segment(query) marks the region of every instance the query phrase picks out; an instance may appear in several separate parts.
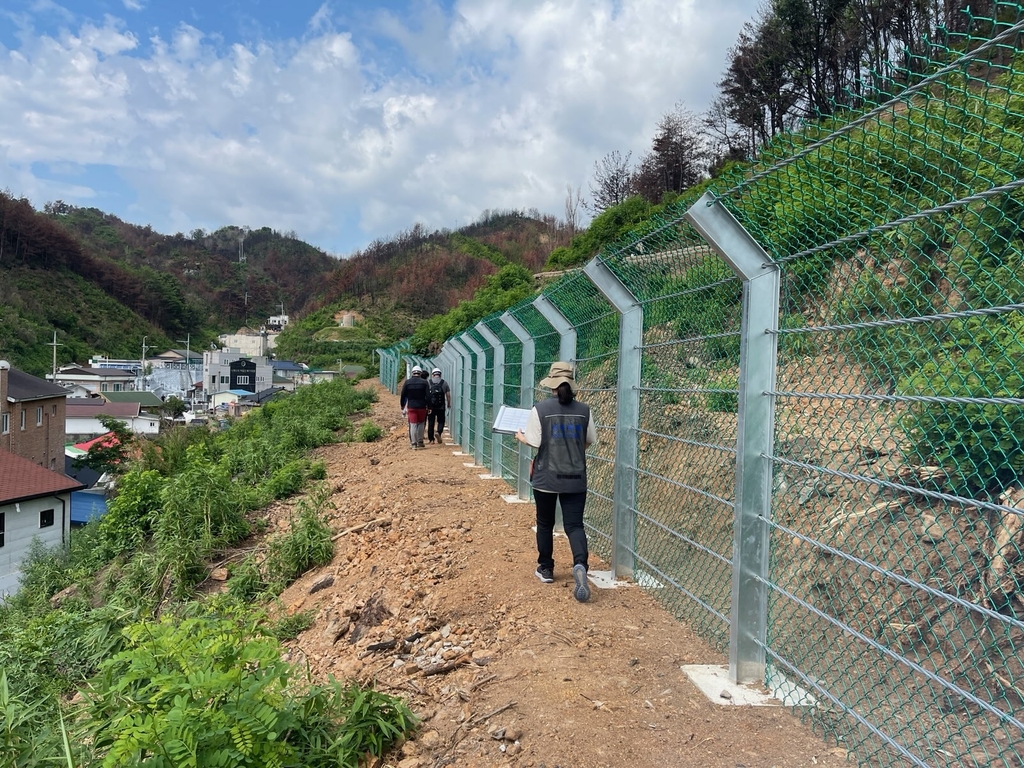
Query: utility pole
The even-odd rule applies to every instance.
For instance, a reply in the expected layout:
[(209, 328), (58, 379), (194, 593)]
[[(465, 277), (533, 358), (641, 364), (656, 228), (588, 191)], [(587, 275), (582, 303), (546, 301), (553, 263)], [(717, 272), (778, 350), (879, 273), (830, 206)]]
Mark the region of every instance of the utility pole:
[(140, 391), (144, 390), (145, 362), (147, 349), (150, 348), (146, 343), (148, 336), (144, 336), (142, 344), (142, 355), (140, 363), (140, 374), (139, 372)]
[[(186, 394), (188, 399), (188, 405), (190, 412), (192, 409), (192, 390), (193, 380), (191, 374), (190, 345), (190, 334), (188, 334), (186, 339), (184, 342), (186, 345), (186, 354), (185, 365), (189, 383), (188, 390)], [(176, 340), (180, 343), (183, 340)]]
[(57, 347), (65, 345), (56, 341), (57, 335), (55, 330), (53, 336), (53, 341), (46, 345), (53, 347), (53, 352), (52, 375), (51, 380), (56, 384), (57, 358), (56, 360), (57, 352)]

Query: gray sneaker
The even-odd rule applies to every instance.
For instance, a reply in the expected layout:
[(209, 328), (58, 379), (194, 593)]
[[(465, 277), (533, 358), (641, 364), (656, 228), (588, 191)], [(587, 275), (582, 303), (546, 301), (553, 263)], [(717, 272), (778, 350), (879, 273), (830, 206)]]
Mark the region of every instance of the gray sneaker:
[(553, 575), (553, 571), (551, 568), (543, 567), (538, 567), (535, 572), (535, 576), (543, 583), (554, 583)]
[(581, 564), (576, 564), (573, 569), (573, 576), (575, 584), (573, 595), (578, 602), (587, 602), (590, 597), (590, 589), (587, 577), (587, 570), (585, 566)]

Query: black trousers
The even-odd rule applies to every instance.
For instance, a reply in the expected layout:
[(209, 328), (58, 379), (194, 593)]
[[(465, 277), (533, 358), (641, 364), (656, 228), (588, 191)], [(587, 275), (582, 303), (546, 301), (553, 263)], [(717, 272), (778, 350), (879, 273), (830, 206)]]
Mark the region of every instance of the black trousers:
[(588, 545), (583, 519), (587, 493), (554, 493), (535, 490), (536, 514), (537, 525), (536, 536), (539, 567), (554, 568), (553, 549), (553, 532), (556, 515), (556, 501), (561, 504), (563, 522), (573, 557), (573, 565), (581, 564), (588, 568)]
[(436, 436), (439, 441), (446, 422), (444, 409), (433, 409), (428, 412), (427, 419), (427, 439), (432, 442), (435, 437), (435, 420), (437, 425)]

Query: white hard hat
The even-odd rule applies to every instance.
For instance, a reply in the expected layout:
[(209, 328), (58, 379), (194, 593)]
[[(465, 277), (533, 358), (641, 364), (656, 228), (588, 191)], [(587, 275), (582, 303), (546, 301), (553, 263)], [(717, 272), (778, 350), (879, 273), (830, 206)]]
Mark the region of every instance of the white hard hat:
[(442, 372), (440, 368), (436, 368), (436, 367), (430, 372), (433, 374), (441, 374)]
[(418, 373), (422, 372), (422, 368), (418, 365), (414, 365), (412, 369), (411, 370), (412, 373)]

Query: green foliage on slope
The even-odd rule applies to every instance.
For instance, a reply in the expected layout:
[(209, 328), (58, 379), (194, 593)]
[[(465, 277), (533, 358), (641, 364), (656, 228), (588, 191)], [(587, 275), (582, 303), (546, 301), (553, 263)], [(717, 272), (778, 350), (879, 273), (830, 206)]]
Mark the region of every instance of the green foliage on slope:
[[(0, 609), (0, 704), (6, 703), (7, 730), (0, 729), (0, 757), (5, 765), (51, 764), (63, 752), (59, 713), (68, 706), (69, 748), (77, 766), (99, 766), (135, 764), (178, 765), (187, 751), (212, 764), (255, 765), (357, 765), (365, 753), (380, 754), (414, 725), (410, 712), (397, 699), (335, 684), (314, 685), (302, 671), (281, 661), (283, 650), (270, 635), (278, 630), (254, 597), (274, 594), (308, 568), (328, 561), (334, 551), (324, 514), (328, 493), (314, 490), (300, 505), (288, 531), (272, 537), (261, 589), (238, 598), (230, 594), (203, 599), (199, 589), (213, 560), (262, 525), (257, 511), (272, 500), (297, 492), (311, 479), (323, 478), (323, 466), (307, 459), (310, 448), (354, 436), (349, 416), (372, 402), (373, 394), (340, 382), (303, 387), (284, 400), (270, 403), (221, 432), (182, 428), (164, 435), (126, 470), (107, 516), (74, 533), (68, 551), (47, 552), (37, 547), (25, 568), (21, 592)], [(79, 689), (87, 694), (85, 704), (67, 704), (57, 697)], [(49, 598), (69, 586), (72, 593), (54, 604)]]

